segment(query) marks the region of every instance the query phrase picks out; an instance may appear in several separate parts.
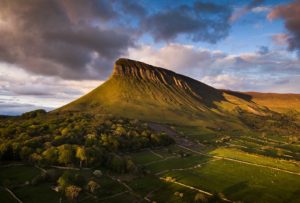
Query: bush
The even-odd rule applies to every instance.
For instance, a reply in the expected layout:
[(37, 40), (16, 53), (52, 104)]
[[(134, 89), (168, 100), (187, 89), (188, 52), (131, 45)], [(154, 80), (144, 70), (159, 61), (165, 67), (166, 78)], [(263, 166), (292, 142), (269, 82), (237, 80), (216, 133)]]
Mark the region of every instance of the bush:
[(194, 199), (195, 203), (207, 203), (208, 202), (208, 198), (202, 193), (198, 193), (196, 194)]
[(71, 201), (73, 201), (77, 200), (79, 195), (82, 190), (80, 187), (73, 185), (69, 185), (71, 186), (66, 187), (65, 191), (65, 195), (67, 198), (68, 199)]

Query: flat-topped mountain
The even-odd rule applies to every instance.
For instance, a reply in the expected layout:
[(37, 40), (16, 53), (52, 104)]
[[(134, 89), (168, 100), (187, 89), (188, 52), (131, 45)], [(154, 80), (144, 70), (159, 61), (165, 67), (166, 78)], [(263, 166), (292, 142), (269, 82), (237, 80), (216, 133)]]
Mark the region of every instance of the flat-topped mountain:
[(141, 119), (154, 121), (180, 123), (184, 122), (205, 121), (235, 120), (236, 115), (242, 110), (260, 115), (268, 114), (270, 112), (267, 108), (252, 101), (252, 96), (247, 94), (229, 91), (219, 90), (205, 84), (201, 82), (188, 77), (163, 68), (157, 67), (133, 60), (121, 58), (115, 62), (113, 71), (111, 77), (104, 83), (86, 95), (55, 111), (79, 111), (114, 115)]
[[(153, 66), (145, 63), (132, 60), (126, 59), (121, 58), (116, 61), (114, 67), (113, 73), (111, 77), (118, 80), (126, 80), (131, 79), (137, 82), (150, 83), (155, 85), (159, 85), (165, 87), (169, 89), (174, 88), (182, 93), (186, 94), (194, 99), (204, 102), (210, 100), (211, 103), (214, 100), (219, 100), (224, 99), (220, 91), (212, 87), (193, 79), (166, 69)], [(144, 92), (145, 96), (148, 92)], [(158, 88), (157, 87), (152, 88)]]

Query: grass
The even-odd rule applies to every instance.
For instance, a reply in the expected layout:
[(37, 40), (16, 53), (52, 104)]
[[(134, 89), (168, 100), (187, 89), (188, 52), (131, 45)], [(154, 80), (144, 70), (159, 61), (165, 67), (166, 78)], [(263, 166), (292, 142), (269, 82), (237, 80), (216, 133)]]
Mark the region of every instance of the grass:
[(176, 131), (177, 131), (184, 135), (189, 137), (191, 139), (197, 140), (201, 142), (206, 141), (212, 141), (218, 138), (218, 137), (215, 132), (206, 128), (201, 127), (197, 126), (176, 126)]
[(133, 160), (134, 161), (139, 164), (144, 164), (155, 161), (161, 160), (161, 158), (147, 150), (145, 151), (144, 151), (136, 153), (131, 154), (131, 156)]
[[(191, 153), (187, 157), (183, 158), (176, 156), (181, 149), (174, 145), (164, 149), (158, 149), (153, 151), (165, 157), (160, 158), (149, 150), (141, 152), (130, 154), (133, 159), (147, 168), (152, 174), (130, 178), (126, 183), (132, 188), (134, 192), (143, 197), (150, 193), (149, 197), (152, 201), (163, 202), (192, 202), (197, 192), (170, 182), (166, 182), (159, 180), (159, 176), (169, 176), (174, 177), (177, 181), (212, 193), (217, 192), (222, 192), (228, 199), (236, 201), (240, 200), (244, 202), (300, 202), (300, 177), (296, 175), (261, 167), (248, 165), (220, 159), (218, 160), (212, 158)], [(231, 148), (219, 148), (210, 152), (211, 154), (222, 156), (284, 169), (299, 172), (299, 166), (288, 161), (264, 156), (246, 153), (240, 150)], [(101, 186), (101, 192), (97, 195), (98, 199), (104, 199), (99, 202), (136, 202), (138, 198), (128, 192), (123, 194), (127, 189), (117, 181), (113, 180), (104, 174), (102, 177), (95, 179)], [(55, 192), (50, 189), (50, 183), (43, 183), (36, 186), (29, 185), (12, 190), (24, 203), (53, 202), (58, 202), (60, 194)], [(6, 168), (0, 168), (0, 182), (8, 178), (16, 184), (21, 184), (39, 174), (38, 170), (31, 166), (13, 166)], [(0, 189), (0, 202), (15, 202), (6, 191)], [(96, 202), (98, 201), (85, 195), (82, 196), (83, 202)], [(91, 175), (90, 171), (83, 171), (83, 175), (88, 179)], [(175, 196), (175, 192), (183, 193), (183, 197)], [(190, 169), (178, 171), (171, 170), (181, 168), (188, 168)], [(197, 165), (201, 163), (201, 167), (193, 168), (189, 168)], [(154, 175), (154, 173), (165, 171), (159, 175)], [(163, 158), (173, 156), (172, 158), (166, 160)], [(114, 197), (115, 194), (121, 194)]]
[(0, 189), (0, 202), (6, 203), (10, 202), (8, 203), (18, 203), (8, 192), (1, 188)]
[(164, 187), (164, 182), (163, 182), (160, 180), (155, 176), (151, 175), (148, 175), (143, 177), (135, 179), (129, 183), (128, 183), (132, 189), (136, 192), (137, 192), (143, 196), (146, 196), (149, 192), (154, 191), (160, 189), (163, 185)]
[[(158, 190), (154, 192), (153, 193), (151, 199), (157, 202), (179, 203), (182, 203), (193, 202), (194, 198), (197, 193), (197, 192), (190, 190), (181, 186), (176, 185), (167, 183), (165, 183), (165, 185)], [(183, 197), (176, 196), (174, 192), (178, 192), (183, 193)]]
[(101, 189), (99, 193), (98, 192), (98, 197), (101, 198), (112, 195), (125, 191), (126, 191), (126, 188), (122, 185), (116, 181), (104, 175), (97, 179), (97, 182), (99, 182)]
[(0, 182), (2, 185), (4, 181), (9, 180), (10, 184), (14, 185), (23, 184), (27, 181), (29, 181), (41, 172), (37, 169), (31, 166), (27, 166), (23, 165), (25, 166), (17, 166), (1, 167), (0, 170)]
[(271, 158), (272, 157), (263, 156), (255, 154), (246, 153), (242, 151), (236, 149), (230, 148), (219, 148), (209, 153), (215, 155), (226, 157), (249, 162), (263, 165), (282, 169), (300, 173), (300, 163), (294, 161), (292, 162), (281, 159)]
[(269, 169), (256, 167), (224, 160), (218, 160), (214, 162), (208, 162), (207, 164), (200, 168), (189, 171), (179, 171), (166, 173), (166, 176), (175, 177), (177, 181), (211, 192), (223, 192), (225, 196), (232, 200), (241, 200), (245, 202), (281, 202), (300, 201), (300, 178), (297, 176), (277, 171), (274, 171)]
[(204, 156), (203, 157), (191, 155), (183, 158), (177, 157), (166, 160), (162, 162), (158, 162), (148, 165), (147, 164), (147, 169), (154, 173), (161, 172), (167, 170), (183, 168), (187, 168), (195, 166), (195, 165), (203, 163), (209, 160), (210, 159)]
[(40, 202), (46, 203), (59, 202), (59, 200), (60, 194), (50, 189), (51, 185), (50, 183), (44, 183), (36, 186), (27, 186), (19, 188), (14, 190), (14, 193), (25, 203), (42, 203)]
[[(108, 203), (113, 203), (128, 202), (137, 202), (137, 198), (133, 196), (129, 193), (124, 193), (124, 194), (111, 198), (104, 200), (97, 201), (95, 202)], [(92, 201), (86, 201), (86, 203), (90, 203)]]

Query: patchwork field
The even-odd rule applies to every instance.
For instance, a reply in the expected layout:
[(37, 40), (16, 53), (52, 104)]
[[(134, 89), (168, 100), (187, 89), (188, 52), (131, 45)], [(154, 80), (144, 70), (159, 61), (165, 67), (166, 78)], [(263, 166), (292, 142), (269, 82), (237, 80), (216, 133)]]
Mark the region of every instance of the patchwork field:
[[(232, 136), (227, 142), (213, 145), (205, 143), (205, 140), (220, 140), (223, 136), (218, 136), (202, 138), (195, 142), (190, 142), (189, 131), (183, 131), (187, 128), (181, 127), (181, 133), (171, 135), (177, 143), (166, 147), (150, 148), (137, 152), (125, 154), (144, 170), (144, 174), (123, 174), (114, 173), (104, 170), (102, 177), (96, 177), (91, 173), (97, 168), (80, 170), (76, 168), (72, 169), (87, 179), (92, 179), (99, 183), (101, 188), (96, 195), (86, 192), (82, 193), (78, 198), (77, 202), (168, 202), (199, 202), (203, 201), (214, 202), (285, 202), (300, 202), (300, 164), (298, 160), (299, 154), (299, 143), (286, 145), (286, 140), (273, 137), (262, 138), (256, 135)], [(3, 186), (0, 190), (0, 202), (18, 202), (6, 189), (8, 188), (16, 197), (26, 203), (68, 201), (60, 194), (52, 189), (57, 183), (49, 181), (32, 185), (31, 183), (34, 178), (51, 168), (37, 168), (33, 166), (18, 164), (0, 166), (0, 181)], [(274, 148), (276, 150), (281, 149), (283, 153), (266, 153), (266, 151)], [(55, 169), (62, 174), (66, 169)], [(193, 139), (198, 135), (194, 130)]]

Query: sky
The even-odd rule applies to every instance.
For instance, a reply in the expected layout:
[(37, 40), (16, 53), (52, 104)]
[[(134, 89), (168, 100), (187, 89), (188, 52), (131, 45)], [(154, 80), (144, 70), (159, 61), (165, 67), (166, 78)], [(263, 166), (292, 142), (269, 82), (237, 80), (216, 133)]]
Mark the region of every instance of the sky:
[(137, 1), (127, 0), (0, 0), (0, 114), (16, 115), (39, 108), (51, 110), (61, 106), (87, 93), (104, 82), (112, 72), (114, 61), (121, 57), (133, 59), (172, 70), (196, 79), (217, 88), (246, 91), (289, 93), (300, 93), (300, 0), (281, 1), (277, 0), (214, 0), (143, 0)]

